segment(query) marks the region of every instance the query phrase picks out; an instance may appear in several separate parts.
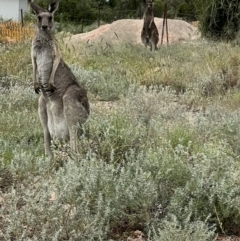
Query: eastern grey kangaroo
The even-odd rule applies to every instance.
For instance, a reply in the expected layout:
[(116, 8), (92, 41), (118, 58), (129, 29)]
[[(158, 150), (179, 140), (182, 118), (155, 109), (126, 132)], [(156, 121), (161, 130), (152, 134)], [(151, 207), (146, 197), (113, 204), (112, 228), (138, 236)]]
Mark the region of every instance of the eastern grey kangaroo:
[(65, 140), (70, 139), (70, 146), (73, 151), (76, 151), (76, 142), (81, 133), (80, 126), (87, 120), (89, 113), (89, 104), (86, 90), (82, 87), (80, 85), (70, 69), (61, 57), (56, 41), (54, 31), (54, 13), (58, 8), (59, 4), (59, 0), (55, 0), (50, 3), (47, 11), (31, 1), (31, 7), (37, 17), (37, 28), (36, 35), (32, 42), (31, 54), (33, 67), (33, 72), (34, 88), (36, 93), (42, 92), (39, 98), (38, 112), (44, 132), (45, 155), (53, 156), (53, 153), (51, 149), (51, 141), (56, 139)]
[(157, 48), (157, 44), (159, 40), (159, 34), (156, 25), (154, 21), (153, 6), (153, 0), (146, 0), (146, 7), (143, 18), (144, 22), (143, 24), (143, 28), (141, 33), (141, 37), (142, 41), (145, 46), (145, 47), (150, 46), (150, 50), (156, 50)]

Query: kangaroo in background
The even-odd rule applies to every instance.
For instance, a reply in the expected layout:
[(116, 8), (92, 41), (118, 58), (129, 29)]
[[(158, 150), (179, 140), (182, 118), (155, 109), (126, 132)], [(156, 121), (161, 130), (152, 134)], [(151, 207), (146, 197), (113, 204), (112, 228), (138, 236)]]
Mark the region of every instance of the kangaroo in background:
[(31, 54), (33, 69), (34, 88), (36, 93), (42, 92), (39, 98), (38, 111), (44, 132), (45, 155), (53, 156), (51, 148), (51, 141), (57, 139), (63, 140), (70, 139), (70, 146), (72, 150), (76, 151), (76, 142), (81, 133), (80, 126), (87, 120), (89, 113), (89, 104), (86, 90), (82, 87), (80, 85), (70, 69), (62, 58), (56, 42), (54, 31), (54, 13), (58, 8), (59, 4), (59, 0), (55, 0), (50, 3), (47, 11), (31, 1), (31, 7), (37, 17), (37, 28), (36, 35), (32, 42)]
[(146, 46), (150, 46), (150, 50), (156, 50), (157, 48), (157, 44), (159, 40), (159, 34), (156, 25), (154, 21), (153, 6), (153, 0), (145, 0), (146, 6), (146, 7), (143, 18), (144, 23), (143, 24), (143, 28), (141, 33), (141, 37), (142, 41), (146, 48), (148, 47)]

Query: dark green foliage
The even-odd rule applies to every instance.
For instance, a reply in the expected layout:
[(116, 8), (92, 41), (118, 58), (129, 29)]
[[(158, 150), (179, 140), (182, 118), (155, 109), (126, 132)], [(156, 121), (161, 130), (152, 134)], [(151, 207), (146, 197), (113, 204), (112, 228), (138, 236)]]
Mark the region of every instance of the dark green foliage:
[[(144, 13), (145, 7), (144, 0), (87, 0), (89, 1), (81, 0), (69, 0), (67, 1), (61, 1), (59, 8), (55, 15), (56, 21), (60, 22), (71, 22), (79, 24), (82, 23), (85, 25), (89, 25), (96, 21), (100, 20), (104, 22), (112, 22), (118, 19), (129, 18), (142, 18)], [(169, 11), (168, 12), (168, 17), (173, 18), (177, 15), (178, 9), (180, 4), (186, 4), (189, 6), (188, 10), (181, 13), (186, 17), (190, 15), (188, 14), (195, 16), (195, 13), (189, 8), (193, 6), (191, 0), (172, 0), (168, 1), (164, 0), (154, 0), (154, 15), (159, 18), (163, 17), (164, 7), (165, 3), (167, 3)], [(36, 3), (47, 8), (49, 0), (35, 0)], [(191, 17), (192, 20), (195, 17)]]
[(165, 0), (164, 3), (167, 3), (168, 9), (168, 18), (175, 18), (177, 16), (178, 8), (179, 5), (185, 3), (185, 0), (169, 0), (167, 1)]
[(195, 8), (193, 4), (189, 3), (183, 3), (178, 6), (178, 11), (177, 16), (182, 18), (188, 21), (196, 21)]
[[(79, 23), (83, 20), (81, 19), (86, 19), (93, 22), (97, 19), (98, 13), (98, 2), (94, 0), (86, 1), (80, 0), (82, 1), (76, 0), (71, 0), (67, 1), (61, 1), (59, 5), (59, 8), (55, 15), (55, 17), (56, 21), (60, 21), (61, 18), (63, 18), (64, 22), (70, 22)], [(39, 0), (35, 2), (46, 9), (50, 1), (46, 0)], [(91, 24), (91, 22), (88, 23)]]
[(200, 29), (203, 36), (213, 39), (218, 40), (234, 40), (239, 29), (240, 25), (239, 19), (240, 3), (238, 0), (212, 0), (206, 7), (201, 14), (200, 21), (201, 19)]
[(161, 0), (155, 0), (154, 3), (154, 16), (160, 18), (164, 17), (163, 16), (164, 10), (164, 2)]

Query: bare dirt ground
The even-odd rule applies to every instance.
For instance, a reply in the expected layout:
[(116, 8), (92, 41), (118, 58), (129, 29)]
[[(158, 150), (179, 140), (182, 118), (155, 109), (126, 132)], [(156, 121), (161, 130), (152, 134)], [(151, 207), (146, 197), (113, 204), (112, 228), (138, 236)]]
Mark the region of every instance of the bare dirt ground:
[[(73, 43), (81, 42), (96, 43), (100, 42), (115, 43), (119, 43), (142, 44), (141, 39), (141, 32), (143, 24), (143, 20), (133, 19), (124, 19), (115, 21), (111, 24), (105, 24), (94, 30), (89, 32), (75, 35), (71, 37), (70, 42)], [(179, 20), (168, 19), (167, 21), (168, 29), (169, 43), (184, 41), (195, 40), (200, 38), (200, 34), (197, 27), (185, 21)], [(163, 22), (163, 18), (154, 18), (154, 20), (159, 32), (159, 40), (158, 47), (161, 43), (162, 30)], [(166, 27), (165, 25), (163, 41), (163, 45), (167, 43), (166, 31)]]

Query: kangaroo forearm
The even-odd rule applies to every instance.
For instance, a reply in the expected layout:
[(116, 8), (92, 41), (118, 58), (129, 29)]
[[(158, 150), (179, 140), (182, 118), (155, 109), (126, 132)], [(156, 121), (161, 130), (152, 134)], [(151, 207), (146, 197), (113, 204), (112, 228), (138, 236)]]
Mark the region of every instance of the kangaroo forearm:
[(152, 18), (149, 24), (148, 28), (151, 28), (152, 22), (153, 24), (153, 20)]
[(60, 62), (60, 58), (58, 57), (57, 57), (54, 59), (52, 71), (50, 77), (49, 83), (53, 85), (54, 83), (54, 77), (57, 69)]
[(36, 71), (33, 71), (33, 81), (34, 83), (39, 82), (37, 80)]
[(37, 78), (37, 66), (35, 62), (33, 65), (33, 80), (34, 84), (38, 83)]
[(53, 48), (53, 55), (54, 57), (52, 70), (51, 75), (49, 80), (49, 84), (53, 86), (54, 86), (54, 79), (56, 71), (60, 62), (61, 56), (59, 49), (56, 43), (54, 43)]
[(33, 67), (33, 81), (34, 89), (36, 93), (39, 93), (40, 87), (37, 76), (37, 68), (36, 59), (34, 58), (32, 59)]

